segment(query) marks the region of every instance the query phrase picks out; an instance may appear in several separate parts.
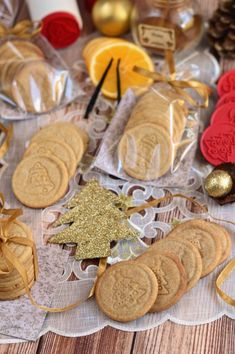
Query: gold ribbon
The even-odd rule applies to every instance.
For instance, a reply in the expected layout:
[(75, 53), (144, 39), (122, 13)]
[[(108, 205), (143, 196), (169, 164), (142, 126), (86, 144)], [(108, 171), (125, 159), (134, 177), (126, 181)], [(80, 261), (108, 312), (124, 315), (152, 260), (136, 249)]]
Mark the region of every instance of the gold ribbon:
[(156, 206), (157, 205), (160, 203), (173, 199), (178, 197), (184, 199), (185, 199), (201, 209), (205, 212), (207, 212), (207, 209), (193, 198), (189, 197), (179, 193), (175, 194), (152, 200), (152, 201), (146, 203), (134, 208), (129, 209), (126, 213), (127, 217), (131, 216), (132, 214), (137, 213), (144, 210), (145, 209)]
[(233, 258), (225, 267), (221, 272), (217, 278), (215, 283), (215, 287), (218, 295), (228, 304), (234, 306), (235, 306), (235, 299), (232, 298), (228, 295), (220, 288), (221, 286), (235, 268), (235, 258)]
[[(35, 276), (35, 281), (38, 277), (38, 262), (36, 249), (35, 244), (33, 241), (25, 238), (8, 234), (8, 229), (11, 223), (18, 217), (23, 214), (21, 209), (5, 209), (4, 205), (5, 201), (4, 197), (2, 193), (0, 193), (0, 214), (8, 218), (0, 218), (0, 250), (6, 262), (7, 266), (7, 271), (0, 269), (0, 274), (8, 274), (14, 269), (16, 269), (20, 275), (24, 283), (25, 291), (29, 298), (32, 305), (42, 310), (55, 313), (68, 311), (73, 309), (80, 305), (93, 296), (95, 291), (96, 281), (94, 284), (88, 296), (85, 300), (79, 300), (72, 304), (61, 308), (52, 308), (38, 304), (36, 302), (32, 296), (30, 291), (27, 271), (25, 267), (17, 258), (15, 254), (9, 247), (9, 243), (13, 243), (30, 247), (32, 248)], [(104, 272), (106, 268), (107, 264), (107, 258), (101, 258), (99, 262), (99, 266), (97, 274), (98, 279)]]
[[(152, 79), (156, 82), (160, 82), (169, 84), (175, 91), (181, 95), (183, 99), (193, 106), (204, 108), (208, 107), (209, 103), (209, 96), (212, 91), (206, 84), (193, 80), (183, 81), (185, 80), (176, 80), (171, 77), (175, 74), (172, 66), (174, 62), (168, 63), (170, 67), (170, 72), (173, 74), (169, 78), (165, 76), (158, 72), (152, 72), (146, 69), (134, 65), (133, 71), (141, 75)], [(190, 89), (194, 89), (204, 102), (200, 104), (191, 97), (189, 93), (185, 92), (184, 89)], [(167, 61), (170, 60), (166, 57)]]
[(9, 36), (16, 36), (16, 37), (28, 39), (33, 37), (37, 35), (41, 32), (42, 27), (42, 23), (40, 22), (33, 22), (29, 20), (24, 20), (19, 22), (14, 26), (15, 27), (9, 28), (7, 27), (1, 23), (0, 26), (0, 38), (3, 38)]
[(3, 157), (8, 150), (9, 148), (11, 139), (13, 135), (13, 126), (11, 125), (7, 128), (2, 124), (0, 122), (0, 134), (2, 131), (5, 135), (5, 138), (3, 143), (0, 147), (0, 160)]

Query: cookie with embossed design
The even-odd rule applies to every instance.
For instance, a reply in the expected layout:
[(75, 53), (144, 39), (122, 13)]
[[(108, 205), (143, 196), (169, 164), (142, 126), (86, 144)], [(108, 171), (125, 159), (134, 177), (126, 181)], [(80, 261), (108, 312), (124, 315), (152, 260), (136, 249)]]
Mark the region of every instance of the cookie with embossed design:
[(158, 312), (163, 311), (167, 309), (177, 303), (185, 292), (187, 288), (187, 276), (184, 268), (178, 257), (171, 253), (163, 252), (165, 253), (159, 253), (155, 250), (156, 251), (147, 252), (137, 258), (135, 262), (143, 264), (150, 268), (154, 273), (158, 282), (158, 295), (154, 304), (151, 308), (149, 312)]
[(152, 307), (156, 300), (158, 292), (158, 283), (154, 273), (150, 268), (143, 264), (133, 261), (124, 261), (116, 264), (107, 269), (103, 275), (98, 279), (95, 290), (95, 295), (98, 306), (107, 316), (114, 320), (121, 322), (127, 322), (132, 321), (146, 314)]
[[(9, 270), (9, 266), (2, 255), (0, 250), (0, 269), (3, 271), (0, 275), (0, 300), (12, 300), (19, 297), (21, 295), (25, 294), (25, 286), (21, 276), (16, 269)], [(32, 247), (20, 245), (13, 243), (9, 243), (9, 249), (25, 267), (29, 281), (30, 287), (33, 285), (35, 277), (33, 256), (32, 251)], [(14, 220), (11, 224), (8, 225), (8, 233), (9, 237), (14, 236), (18, 236), (29, 240), (33, 240), (32, 233), (31, 229), (27, 225), (22, 222), (18, 220)], [(1, 227), (1, 218), (0, 220), (0, 229)]]
[(17, 199), (23, 204), (32, 208), (44, 208), (55, 203), (64, 196), (67, 190), (69, 178), (65, 164), (55, 156), (43, 155), (32, 155), (22, 160), (15, 169), (12, 180), (12, 185), (13, 191)]
[(73, 123), (69, 122), (62, 121), (58, 121), (58, 122), (48, 125), (43, 128), (36, 133), (32, 138), (31, 143), (41, 141), (47, 139), (51, 139), (55, 138), (60, 140), (66, 143), (71, 147), (74, 152), (76, 157), (77, 163), (79, 163), (82, 158), (85, 151), (86, 151), (89, 140), (88, 134)]
[(163, 239), (156, 242), (148, 248), (149, 253), (153, 251), (162, 252), (168, 252), (172, 253), (178, 257), (184, 267), (187, 277), (187, 291), (194, 287), (200, 279), (202, 272), (202, 259), (200, 254), (197, 248), (190, 242), (186, 240), (182, 239), (173, 239), (167, 237)]
[(219, 262), (220, 265), (222, 263), (230, 256), (231, 252), (231, 247), (232, 247), (230, 234), (229, 233), (226, 228), (213, 222), (210, 222), (211, 227), (214, 228), (215, 231), (213, 235), (214, 235), (214, 237), (218, 238), (221, 244), (222, 252), (221, 258)]
[(211, 223), (201, 219), (194, 219), (182, 223), (178, 225), (168, 234), (167, 238), (177, 238), (177, 239), (190, 241), (192, 244), (196, 246), (202, 258), (202, 271), (201, 278), (207, 275), (215, 269), (215, 268), (220, 262), (222, 258), (222, 249), (220, 237), (217, 235), (220, 233), (218, 229), (216, 233), (214, 227), (212, 227)]
[(25, 158), (32, 155), (47, 155), (47, 154), (56, 156), (58, 158), (65, 163), (69, 176), (70, 179), (75, 173), (77, 165), (76, 157), (74, 152), (68, 144), (58, 139), (54, 138), (52, 139), (44, 139), (40, 141), (37, 141), (31, 144), (25, 152), (24, 154), (24, 158)]
[(173, 144), (168, 133), (163, 129), (165, 128), (150, 123), (146, 123), (126, 131), (122, 137), (118, 149), (118, 156), (124, 171), (130, 176), (142, 180), (154, 180), (164, 175), (169, 170), (174, 158), (174, 153)]
[(68, 73), (63, 72), (59, 76), (56, 69), (43, 60), (29, 61), (24, 65), (19, 67), (15, 72), (11, 87), (11, 96), (16, 104), (24, 111), (34, 113), (42, 113), (50, 110), (56, 107), (60, 102), (63, 95)]

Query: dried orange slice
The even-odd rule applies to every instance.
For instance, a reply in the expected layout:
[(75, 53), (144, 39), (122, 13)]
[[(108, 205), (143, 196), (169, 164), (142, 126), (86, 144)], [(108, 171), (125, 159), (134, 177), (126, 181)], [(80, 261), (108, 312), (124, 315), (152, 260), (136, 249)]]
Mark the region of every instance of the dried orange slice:
[(136, 73), (133, 70), (134, 64), (150, 71), (154, 71), (154, 65), (151, 59), (144, 50), (132, 43), (121, 39), (109, 39), (103, 38), (103, 40), (96, 39), (88, 44), (89, 48), (85, 48), (83, 53), (87, 68), (89, 72), (92, 81), (96, 86), (101, 78), (111, 58), (113, 58), (113, 62), (102, 88), (102, 93), (106, 96), (115, 99), (117, 98), (117, 80), (116, 69), (118, 60), (120, 59), (121, 95), (123, 95), (128, 88), (132, 88), (139, 93), (144, 91), (149, 86), (152, 84), (152, 79), (147, 78)]
[(107, 43), (112, 43), (117, 41), (121, 41), (120, 39), (116, 38), (112, 38), (112, 39), (104, 37), (98, 37), (100, 38), (96, 38), (88, 42), (88, 43), (83, 50), (83, 56), (85, 59), (86, 60), (97, 50), (102, 46), (109, 44)]

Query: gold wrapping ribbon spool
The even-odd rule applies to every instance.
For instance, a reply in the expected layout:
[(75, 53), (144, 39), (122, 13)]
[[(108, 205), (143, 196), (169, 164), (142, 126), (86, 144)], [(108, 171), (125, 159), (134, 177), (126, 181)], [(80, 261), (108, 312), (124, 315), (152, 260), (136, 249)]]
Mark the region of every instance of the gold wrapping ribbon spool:
[[(195, 80), (183, 81), (185, 80), (174, 80), (174, 70), (173, 66), (174, 64), (173, 59), (171, 62), (172, 57), (167, 57), (170, 53), (166, 53), (166, 58), (171, 72), (171, 77), (167, 78), (167, 77), (158, 72), (152, 72), (146, 69), (134, 65), (133, 71), (141, 75), (152, 79), (156, 82), (160, 82), (169, 84), (175, 91), (181, 95), (183, 99), (193, 106), (203, 108), (207, 108), (209, 104), (209, 96), (212, 91), (207, 85), (202, 83)], [(193, 99), (189, 94), (183, 90), (189, 88), (195, 90), (202, 99), (204, 103), (200, 104)]]
[(8, 128), (4, 126), (4, 125), (0, 123), (0, 134), (2, 131), (5, 135), (5, 138), (1, 146), (0, 147), (0, 160), (3, 157), (8, 150), (9, 148), (11, 139), (13, 135), (13, 127), (11, 124)]
[(19, 22), (13, 27), (9, 28), (4, 25), (1, 22), (0, 27), (0, 38), (3, 38), (9, 36), (14, 36), (25, 39), (29, 39), (37, 35), (41, 32), (42, 26), (42, 22), (33, 22), (29, 20), (24, 20)]
[[(0, 270), (0, 274), (6, 274), (11, 273), (12, 269), (16, 269), (21, 276), (24, 284), (26, 293), (30, 300), (31, 304), (40, 309), (45, 311), (54, 313), (59, 312), (63, 312), (71, 310), (75, 308), (94, 295), (96, 281), (93, 286), (88, 296), (85, 300), (80, 300), (70, 305), (66, 306), (62, 308), (49, 308), (49, 307), (37, 304), (31, 294), (29, 286), (29, 282), (26, 268), (17, 258), (14, 252), (12, 252), (8, 245), (9, 241), (17, 244), (31, 247), (33, 255), (34, 266), (35, 274), (35, 281), (38, 277), (38, 262), (36, 249), (35, 244), (32, 240), (26, 239), (25, 238), (12, 235), (13, 236), (8, 235), (7, 229), (12, 222), (18, 217), (23, 214), (21, 209), (4, 209), (5, 200), (2, 193), (0, 193), (0, 214), (9, 217), (0, 219), (0, 248), (8, 266), (7, 272), (1, 269)], [(106, 268), (107, 264), (107, 258), (101, 258), (99, 262), (99, 266), (98, 270), (97, 277), (100, 277), (104, 272)]]

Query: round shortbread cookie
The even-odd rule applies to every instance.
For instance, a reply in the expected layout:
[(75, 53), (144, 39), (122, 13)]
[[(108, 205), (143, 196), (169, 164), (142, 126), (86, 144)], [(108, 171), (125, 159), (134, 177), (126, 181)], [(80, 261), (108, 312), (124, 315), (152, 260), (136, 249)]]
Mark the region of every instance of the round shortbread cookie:
[(165, 128), (168, 133), (172, 138), (173, 142), (178, 142), (181, 138), (185, 125), (186, 118), (183, 119), (182, 110), (180, 106), (177, 101), (172, 101), (168, 99), (168, 96), (164, 96), (160, 94), (153, 91), (150, 91), (140, 98), (140, 99), (135, 106), (127, 123), (126, 130), (130, 129), (144, 123), (150, 123), (159, 125)]
[[(26, 294), (25, 286), (23, 285), (22, 284), (19, 288), (14, 291), (6, 292), (1, 292), (0, 295), (0, 300), (2, 301), (7, 300), (5, 301), (12, 300), (16, 299)], [(33, 285), (35, 280), (33, 275), (29, 280), (29, 290)]]
[(66, 143), (62, 141), (61, 141), (55, 137), (52, 141), (52, 139), (47, 139), (39, 141), (39, 140), (31, 144), (24, 154), (24, 158), (25, 158), (32, 155), (45, 155), (47, 154), (55, 156), (61, 160), (66, 166), (68, 173), (70, 179), (75, 173), (77, 164), (77, 163), (75, 154), (70, 146)]
[(31, 42), (27, 40), (10, 40), (12, 41), (7, 41), (3, 43), (0, 47), (0, 58), (1, 58), (0, 62), (8, 60), (10, 58), (15, 58), (21, 60), (23, 60), (29, 58), (36, 58), (43, 59), (45, 58), (44, 54), (40, 48), (38, 46)]
[(103, 275), (98, 279), (95, 290), (95, 295), (97, 303), (101, 310), (109, 317), (114, 320), (121, 322), (127, 322), (132, 321), (146, 314), (151, 308), (155, 302), (158, 292), (158, 285), (157, 280), (153, 272), (146, 266), (135, 261), (128, 261), (124, 262), (121, 262), (114, 265), (107, 269)]
[(154, 180), (164, 175), (170, 168), (174, 157), (173, 146), (170, 137), (163, 128), (149, 123), (147, 123), (131, 129), (125, 132), (119, 144), (118, 151), (118, 157), (122, 165), (123, 170), (130, 176), (142, 180)]
[(66, 80), (66, 74), (62, 75), (58, 75), (55, 69), (46, 62), (37, 60), (38, 61), (31, 61), (27, 63), (15, 73), (11, 89), (12, 97), (18, 106), (23, 110), (27, 112), (38, 113), (42, 113), (53, 109), (60, 101), (63, 94)]
[(133, 111), (125, 129), (128, 130), (140, 125), (147, 123), (158, 125), (164, 128), (167, 133), (171, 136), (173, 141), (177, 142), (181, 132), (179, 130), (176, 124), (174, 119), (172, 120), (170, 116), (167, 113), (156, 110), (151, 109), (147, 110), (142, 109), (134, 112)]
[(57, 122), (47, 126), (43, 128), (34, 135), (31, 141), (32, 143), (35, 142), (40, 141), (44, 139), (51, 139), (56, 138), (66, 143), (71, 147), (75, 154), (77, 163), (80, 162), (87, 147), (88, 139), (88, 135), (82, 130), (74, 124), (69, 122)]
[[(10, 223), (7, 229), (7, 235), (11, 237), (12, 236), (16, 236), (33, 240), (32, 233), (30, 229), (27, 225), (22, 222), (18, 220), (15, 220), (11, 223)], [(32, 251), (31, 247), (17, 244), (16, 244), (12, 242), (8, 244), (8, 246), (13, 253), (17, 256), (17, 258), (21, 263), (25, 263), (32, 255)], [(6, 261), (5, 261), (1, 251), (0, 252), (0, 268), (4, 271), (8, 271), (8, 267)], [(0, 275), (0, 279), (3, 278), (8, 278), (11, 273), (9, 274), (2, 274)]]
[(0, 47), (0, 66), (1, 72), (5, 65), (7, 65), (9, 61), (20, 62), (25, 64), (27, 61), (34, 60), (42, 60), (45, 58), (43, 53), (39, 47), (28, 41), (22, 40), (13, 40), (11, 41), (7, 41), (3, 43)]
[(67, 190), (69, 178), (68, 177), (68, 173), (65, 164), (54, 156), (42, 155), (32, 155), (22, 160), (18, 165), (13, 175), (12, 184), (13, 191), (17, 199), (23, 204), (32, 208), (44, 208), (55, 203), (64, 196)]
[(190, 242), (197, 247), (202, 258), (202, 273), (201, 277), (205, 276), (212, 272), (219, 263), (221, 259), (222, 253), (221, 240), (220, 242), (219, 238), (214, 237), (214, 228), (210, 224), (210, 223), (200, 219), (194, 219), (182, 223), (178, 225), (169, 233), (167, 237), (171, 238), (175, 237), (180, 239), (184, 239)]
[[(18, 276), (20, 277), (13, 279), (9, 279), (8, 283), (5, 279), (4, 283), (1, 278), (0, 280), (0, 293), (4, 293), (13, 291), (17, 290), (23, 286), (24, 286), (24, 283), (20, 275)], [(27, 271), (28, 280), (29, 278), (31, 281), (35, 274), (34, 273), (34, 268), (33, 261), (31, 258), (31, 264), (28, 265), (28, 268), (25, 267)]]
[[(16, 283), (20, 281), (21, 283), (22, 279), (18, 271), (14, 268), (9, 274), (4, 274), (5, 277), (4, 278), (2, 273), (0, 277), (0, 289), (2, 289), (6, 288), (7, 285), (15, 282)], [(33, 256), (32, 255), (30, 258), (28, 258), (26, 262), (20, 264), (23, 264), (27, 270), (28, 271), (32, 266), (34, 267), (33, 259), (34, 260)]]
[(149, 251), (140, 256), (136, 260), (136, 262), (144, 264), (150, 268), (154, 273), (157, 279), (158, 283), (158, 295), (154, 304), (151, 308), (149, 312), (159, 312), (167, 309), (175, 304), (182, 296), (185, 292), (187, 287), (187, 277), (184, 268), (178, 258), (174, 255), (170, 253), (159, 253), (155, 251)]
[(8, 97), (12, 98), (12, 83), (16, 72), (26, 64), (21, 61), (13, 61), (9, 60), (3, 67), (0, 73), (1, 81), (1, 86), (2, 90)]
[(172, 238), (166, 238), (156, 242), (147, 250), (150, 252), (154, 251), (163, 252), (168, 252), (172, 253), (178, 257), (184, 267), (187, 277), (187, 291), (194, 287), (199, 280), (201, 276), (202, 272), (202, 259), (198, 250), (192, 243), (186, 240), (178, 238), (177, 240)]
[(223, 263), (229, 256), (231, 253), (231, 247), (232, 247), (230, 234), (229, 233), (224, 227), (213, 222), (210, 222), (210, 225), (215, 228), (215, 230), (214, 237), (218, 237), (221, 243), (222, 253), (221, 260), (220, 258), (219, 264)]

